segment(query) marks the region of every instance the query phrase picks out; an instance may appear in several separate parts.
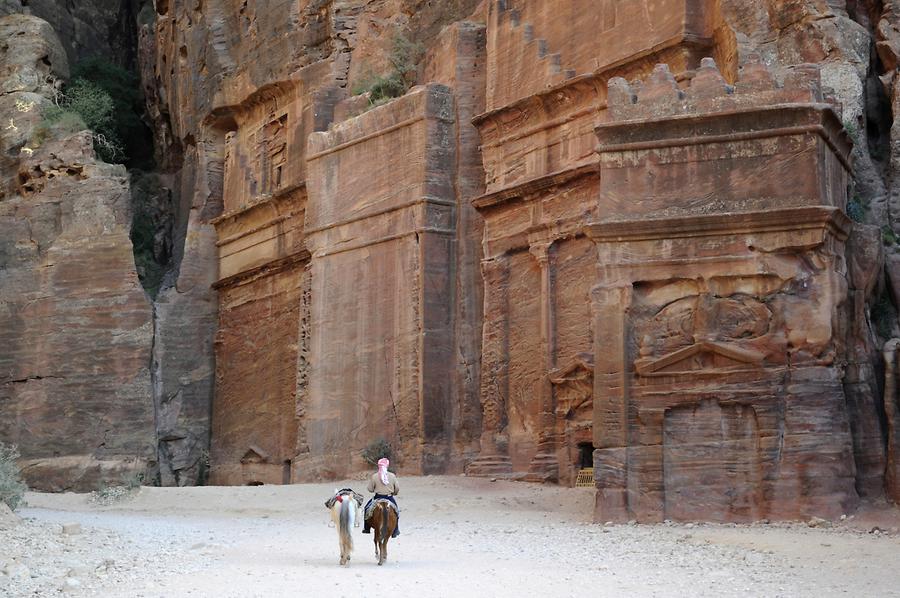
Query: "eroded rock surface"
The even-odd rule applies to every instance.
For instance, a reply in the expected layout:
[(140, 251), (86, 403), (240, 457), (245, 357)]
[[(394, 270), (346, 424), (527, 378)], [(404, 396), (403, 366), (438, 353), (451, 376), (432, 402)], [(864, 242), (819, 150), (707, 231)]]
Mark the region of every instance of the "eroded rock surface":
[(156, 460), (154, 411), (149, 396), (149, 364), (153, 335), (150, 304), (136, 276), (130, 238), (130, 196), (125, 168), (97, 161), (89, 131), (61, 138), (51, 131), (37, 138), (34, 131), (55, 89), (55, 79), (68, 75), (67, 59), (50, 25), (36, 17), (16, 14), (0, 18), (0, 39), (5, 49), (0, 58), (5, 93), (0, 96), (0, 111), (8, 121), (0, 136), (8, 176), (6, 193), (0, 201), (0, 307), (0, 439), (19, 445), (27, 483), (42, 490), (90, 489), (105, 481), (150, 475)]
[(135, 40), (136, 35), (135, 20), (142, 5), (147, 3), (140, 0), (80, 0), (76, 2), (66, 2), (59, 0), (1, 0), (0, 5), (0, 16), (11, 14), (33, 15), (46, 21), (53, 29), (72, 63), (88, 57), (100, 57), (125, 66), (134, 67), (137, 56)]
[[(150, 377), (149, 452), (130, 448), (142, 460), (157, 455), (162, 484), (217, 483), (276, 483), (346, 475), (364, 467), (360, 450), (380, 439), (392, 443), (401, 472), (459, 472), (573, 484), (594, 469), (600, 519), (712, 518), (725, 521), (838, 515), (862, 497), (896, 496), (896, 383), (883, 396), (882, 367), (896, 360), (887, 339), (900, 333), (895, 309), (898, 275), (895, 109), (900, 22), (893, 2), (642, 0), (627, 8), (622, 2), (281, 0), (268, 2), (167, 0), (141, 12), (138, 30), (141, 72), (162, 180), (176, 206), (172, 263), (153, 305), (153, 337), (142, 354)], [(10, 204), (62, 206), (78, 184), (102, 199), (112, 192), (114, 171), (94, 162), (81, 136), (22, 157), (31, 113), (23, 111), (24, 131), (9, 131), (4, 159)], [(27, 104), (51, 94), (46, 76), (64, 71), (59, 55), (94, 35), (64, 35), (64, 45), (35, 29), (29, 52), (48, 55), (3, 78)], [(36, 260), (52, 247), (61, 226), (35, 210)], [(117, 320), (85, 327), (97, 347), (106, 333), (137, 340)], [(83, 246), (120, 233), (117, 200), (109, 199), (114, 221)], [(144, 381), (144, 370), (130, 363), (114, 372)], [(130, 305), (126, 273), (114, 292)], [(89, 14), (103, 3), (91, 2), (68, 15)], [(123, 415), (138, 428), (142, 412)], [(127, 271), (119, 257), (106, 270)]]

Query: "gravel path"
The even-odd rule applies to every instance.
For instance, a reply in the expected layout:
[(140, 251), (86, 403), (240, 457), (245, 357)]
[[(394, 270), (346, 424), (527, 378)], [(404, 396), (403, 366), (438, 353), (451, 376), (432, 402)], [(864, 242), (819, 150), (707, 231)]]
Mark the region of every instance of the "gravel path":
[[(0, 530), (0, 596), (196, 597), (367, 596), (371, 595), (508, 597), (543, 596), (711, 596), (859, 596), (900, 597), (900, 537), (896, 532), (872, 533), (845, 525), (816, 529), (800, 524), (738, 526), (695, 524), (629, 525), (591, 525), (592, 491), (454, 477), (402, 478), (402, 536), (389, 545), (389, 559), (384, 567), (376, 566), (371, 537), (358, 534), (351, 567), (338, 567), (339, 545), (323, 503), (337, 484), (235, 488), (143, 489), (136, 495), (107, 507), (90, 504), (84, 495), (30, 494), (21, 524)], [(80, 524), (73, 534), (62, 533), (67, 524)], [(363, 482), (346, 483), (363, 490)]]

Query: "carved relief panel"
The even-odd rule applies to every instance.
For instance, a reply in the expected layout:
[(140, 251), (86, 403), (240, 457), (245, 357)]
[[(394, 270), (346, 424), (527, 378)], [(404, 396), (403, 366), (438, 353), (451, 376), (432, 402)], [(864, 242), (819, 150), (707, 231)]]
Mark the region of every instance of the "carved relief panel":
[[(636, 284), (635, 300), (637, 304), (633, 334), (637, 353), (633, 368), (640, 377), (678, 376), (701, 372), (711, 373), (750, 369), (761, 366), (775, 344), (774, 316), (769, 305), (772, 295), (755, 296), (741, 293), (723, 297), (705, 287), (704, 280), (687, 283), (681, 281), (662, 288), (647, 289)], [(651, 294), (692, 291), (696, 292), (660, 306), (654, 304)]]

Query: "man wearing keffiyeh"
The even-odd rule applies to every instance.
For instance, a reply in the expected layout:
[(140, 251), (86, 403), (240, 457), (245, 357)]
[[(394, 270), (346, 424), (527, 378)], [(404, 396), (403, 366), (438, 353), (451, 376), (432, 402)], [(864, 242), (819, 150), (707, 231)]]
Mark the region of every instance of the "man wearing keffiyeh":
[[(367, 488), (369, 492), (374, 492), (375, 496), (370, 500), (365, 509), (366, 513), (370, 512), (370, 507), (376, 499), (386, 499), (398, 506), (394, 498), (399, 492), (399, 486), (396, 475), (388, 470), (390, 463), (387, 458), (383, 458), (378, 461), (378, 471), (370, 477)], [(370, 533), (369, 522), (367, 518), (364, 524), (363, 533)], [(399, 534), (399, 525), (392, 536), (396, 538)], [(398, 519), (399, 517), (399, 507), (398, 510)]]

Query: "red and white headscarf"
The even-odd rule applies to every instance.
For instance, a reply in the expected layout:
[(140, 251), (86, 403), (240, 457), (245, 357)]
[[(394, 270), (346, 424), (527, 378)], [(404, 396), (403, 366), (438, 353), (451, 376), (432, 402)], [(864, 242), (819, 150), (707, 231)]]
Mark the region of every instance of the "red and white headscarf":
[(381, 480), (383, 484), (388, 485), (388, 468), (390, 463), (387, 458), (382, 458), (377, 462), (378, 468), (378, 472)]

